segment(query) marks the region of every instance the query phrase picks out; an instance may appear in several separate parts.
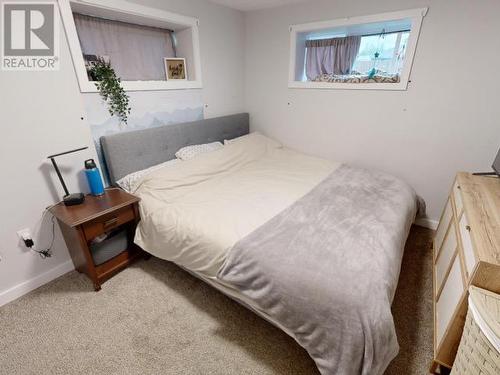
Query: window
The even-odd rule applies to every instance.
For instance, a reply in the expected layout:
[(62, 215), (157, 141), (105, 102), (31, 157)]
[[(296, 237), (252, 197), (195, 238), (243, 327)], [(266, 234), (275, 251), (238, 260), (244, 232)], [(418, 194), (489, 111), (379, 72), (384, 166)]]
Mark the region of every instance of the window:
[(88, 70), (92, 63), (97, 59), (109, 61), (122, 81), (123, 88), (128, 91), (201, 88), (201, 67), (199, 51), (198, 23), (197, 19), (155, 9), (120, 0), (111, 2), (99, 0), (59, 0), (60, 7), (81, 92), (96, 92), (97, 88)]
[(375, 89), (406, 90), (413, 58), (422, 21), (427, 9), (426, 8), (398, 12), (290, 26), (291, 47), (289, 88)]
[(353, 65), (352, 70), (359, 73), (368, 72), (372, 69), (375, 68), (388, 73), (400, 75), (402, 70), (405, 57), (406, 48), (408, 41), (409, 31), (402, 31), (385, 34), (362, 36), (359, 51)]

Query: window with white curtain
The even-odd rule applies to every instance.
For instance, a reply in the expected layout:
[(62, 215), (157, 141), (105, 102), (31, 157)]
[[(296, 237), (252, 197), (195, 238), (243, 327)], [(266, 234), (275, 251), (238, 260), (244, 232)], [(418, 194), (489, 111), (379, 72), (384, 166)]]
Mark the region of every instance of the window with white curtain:
[(202, 89), (202, 78), (199, 23), (197, 18), (180, 14), (157, 8), (149, 7), (134, 2), (123, 0), (106, 1), (102, 0), (57, 0), (66, 34), (73, 63), (81, 92), (98, 92), (98, 86), (89, 72), (93, 62), (100, 58), (110, 62), (121, 82), (124, 91), (144, 91), (194, 89)]
[(173, 32), (170, 30), (95, 17), (77, 13), (73, 13), (76, 28), (85, 62), (88, 63), (97, 58), (102, 58), (110, 62), (118, 76), (124, 81), (155, 81), (166, 80), (164, 58), (176, 56)]

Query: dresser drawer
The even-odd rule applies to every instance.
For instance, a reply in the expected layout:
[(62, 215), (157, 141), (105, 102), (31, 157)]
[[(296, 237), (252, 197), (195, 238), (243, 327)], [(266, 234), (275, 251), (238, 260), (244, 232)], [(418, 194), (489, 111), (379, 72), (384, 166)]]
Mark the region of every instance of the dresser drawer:
[(434, 238), (433, 280), (434, 294), (434, 358), (430, 369), (432, 374), (443, 374), (445, 368), (452, 369), (462, 334), (468, 306), (467, 288), (472, 285), (498, 293), (500, 286), (500, 179), (459, 172), (454, 180)]
[(93, 239), (97, 236), (101, 235), (112, 230), (121, 225), (134, 220), (135, 216), (133, 206), (130, 205), (106, 215), (104, 215), (88, 223), (83, 224), (83, 228), (85, 235), (86, 239), (89, 241)]
[(454, 184), (453, 187), (453, 193), (456, 211), (457, 217), (458, 219), (463, 209), (463, 203), (461, 195), (461, 190), (457, 180)]
[(454, 260), (449, 274), (446, 280), (441, 294), (436, 304), (436, 318), (435, 322), (436, 326), (436, 341), (438, 348), (442, 340), (445, 332), (452, 319), (454, 313), (460, 301), (460, 299), (464, 291), (464, 287), (461, 273), (460, 260), (457, 255)]
[(453, 211), (451, 205), (451, 200), (448, 200), (446, 205), (440, 222), (435, 235), (434, 242), (435, 256), (437, 256), (443, 242), (444, 238), (449, 226), (453, 216)]
[(460, 220), (459, 224), (459, 228), (462, 245), (465, 261), (465, 263), (468, 275), (471, 275), (473, 271), (476, 264), (476, 259), (474, 253), (471, 237), (470, 231), (471, 229), (469, 225), (465, 213)]
[(457, 248), (457, 238), (454, 224), (453, 226), (452, 224), (449, 230), (444, 241), (440, 252), (437, 259), (435, 267), (435, 275), (436, 279), (435, 286), (436, 287), (435, 294), (437, 296), (440, 289), (445, 278), (447, 272), (451, 264), (453, 256), (456, 252)]

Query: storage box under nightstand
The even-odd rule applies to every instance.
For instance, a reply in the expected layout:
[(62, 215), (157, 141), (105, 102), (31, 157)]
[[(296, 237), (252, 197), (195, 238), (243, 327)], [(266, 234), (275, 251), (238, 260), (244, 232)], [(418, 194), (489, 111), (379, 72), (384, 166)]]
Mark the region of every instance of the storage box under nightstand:
[[(126, 267), (143, 253), (133, 242), (136, 225), (139, 219), (138, 203), (140, 199), (119, 189), (107, 189), (104, 195), (98, 197), (89, 195), (83, 204), (75, 206), (66, 206), (61, 202), (49, 210), (57, 219), (67, 246), (76, 269), (80, 272), (85, 273), (92, 281), (96, 291), (100, 290), (103, 282), (117, 272)], [(101, 242), (97, 242), (96, 238), (109, 234), (113, 235)], [(106, 253), (113, 256), (108, 260)], [(122, 250), (116, 247), (124, 246)]]

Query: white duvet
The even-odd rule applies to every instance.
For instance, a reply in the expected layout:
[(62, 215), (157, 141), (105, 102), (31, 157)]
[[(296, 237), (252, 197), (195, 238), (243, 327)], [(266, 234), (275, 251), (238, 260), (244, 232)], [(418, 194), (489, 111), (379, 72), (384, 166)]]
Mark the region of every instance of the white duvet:
[(338, 167), (337, 163), (304, 155), (285, 148), (278, 143), (257, 133), (253, 133), (228, 144), (223, 148), (187, 161), (166, 167), (147, 175), (137, 184), (132, 192), (141, 198), (140, 207), (141, 219), (136, 232), (135, 241), (140, 247), (156, 256), (173, 262), (212, 279), (223, 264), (228, 252), (237, 241), (244, 237), (282, 211), (308, 192)]

